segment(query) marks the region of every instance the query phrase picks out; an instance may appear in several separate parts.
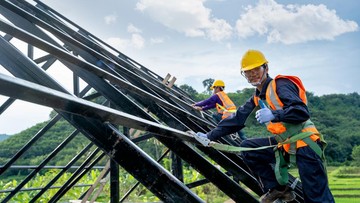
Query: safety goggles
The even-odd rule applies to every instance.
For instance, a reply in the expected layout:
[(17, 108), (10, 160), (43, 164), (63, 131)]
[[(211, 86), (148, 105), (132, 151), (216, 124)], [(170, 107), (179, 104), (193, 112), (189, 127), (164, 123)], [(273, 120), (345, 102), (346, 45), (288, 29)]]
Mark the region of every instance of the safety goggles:
[(259, 74), (261, 71), (264, 65), (261, 65), (261, 66), (251, 69), (252, 70), (242, 71), (241, 74), (246, 77), (247, 77), (254, 74)]

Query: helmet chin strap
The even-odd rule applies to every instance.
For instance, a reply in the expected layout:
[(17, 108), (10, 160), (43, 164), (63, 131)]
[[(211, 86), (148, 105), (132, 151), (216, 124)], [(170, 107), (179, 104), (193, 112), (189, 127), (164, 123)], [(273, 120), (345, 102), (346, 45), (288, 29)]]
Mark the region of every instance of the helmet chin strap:
[(255, 87), (256, 87), (262, 83), (260, 82), (255, 82), (253, 83), (249, 83), (252, 85)]

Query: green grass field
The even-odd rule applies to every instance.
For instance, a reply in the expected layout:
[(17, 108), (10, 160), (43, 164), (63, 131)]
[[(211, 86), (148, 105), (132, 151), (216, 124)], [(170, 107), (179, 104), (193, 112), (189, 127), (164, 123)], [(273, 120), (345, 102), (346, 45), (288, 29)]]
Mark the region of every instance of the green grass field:
[[(360, 203), (360, 167), (328, 167), (327, 169), (328, 171), (329, 185), (336, 202), (337, 203)], [(291, 169), (289, 172), (298, 178), (297, 169)]]
[[(334, 196), (336, 203), (360, 203), (360, 167), (328, 167), (329, 186)], [(211, 199), (206, 199), (208, 195), (203, 192), (200, 195), (200, 197), (205, 199), (208, 202), (224, 202), (224, 199), (227, 199), (226, 195), (219, 197), (219, 200)], [(298, 178), (298, 172), (296, 168), (293, 168), (288, 171), (294, 176)], [(19, 198), (22, 200), (18, 202), (24, 202), (24, 197), (20, 195), (24, 195), (26, 193), (19, 193)], [(206, 189), (209, 191), (217, 191), (214, 185), (211, 189)], [(39, 182), (32, 183), (41, 185), (44, 178)], [(96, 178), (91, 176), (89, 180), (93, 180)], [(252, 191), (248, 191), (255, 196), (257, 196)], [(2, 188), (0, 183), (0, 190), (9, 188)], [(9, 179), (10, 183), (15, 182), (10, 180)], [(1, 194), (0, 192), (0, 202), (1, 200)], [(196, 192), (199, 193), (199, 191)], [(213, 198), (213, 196), (210, 197)]]
[(360, 202), (360, 168), (358, 167), (343, 167), (333, 168), (329, 167), (328, 169), (329, 179), (329, 185), (332, 192), (337, 203), (356, 203)]

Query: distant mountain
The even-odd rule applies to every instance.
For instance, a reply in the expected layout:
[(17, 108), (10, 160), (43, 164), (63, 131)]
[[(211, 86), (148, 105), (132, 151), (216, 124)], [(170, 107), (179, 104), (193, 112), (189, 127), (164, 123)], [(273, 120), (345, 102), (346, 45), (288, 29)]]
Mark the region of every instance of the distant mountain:
[(0, 141), (2, 141), (8, 138), (9, 136), (10, 138), (10, 135), (2, 134), (0, 134)]

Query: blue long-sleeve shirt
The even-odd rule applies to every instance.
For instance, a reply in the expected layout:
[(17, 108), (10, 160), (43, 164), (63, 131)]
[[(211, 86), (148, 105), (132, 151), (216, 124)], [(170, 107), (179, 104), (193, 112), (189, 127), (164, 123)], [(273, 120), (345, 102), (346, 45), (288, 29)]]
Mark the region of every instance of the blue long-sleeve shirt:
[[(289, 80), (285, 78), (281, 78), (276, 80), (276, 90), (280, 100), (281, 100), (284, 105), (282, 110), (271, 110), (275, 118), (272, 122), (284, 122), (291, 123), (295, 124), (304, 122), (310, 118), (309, 112), (306, 103), (305, 105), (299, 96), (299, 91), (296, 85)], [(240, 130), (245, 126), (245, 122), (248, 117), (256, 106), (254, 100), (254, 96), (253, 96), (247, 100), (244, 105), (240, 106), (236, 111), (235, 115), (222, 120), (213, 130), (207, 133), (208, 138), (211, 140), (216, 140), (223, 136), (236, 132)], [(263, 87), (261, 92), (256, 89), (255, 94), (257, 96), (264, 101), (266, 98), (266, 90), (269, 84), (273, 79), (268, 77)]]
[(216, 104), (219, 104), (223, 106), (223, 104), (218, 95), (217, 94), (213, 94), (212, 96), (207, 99), (203, 100), (199, 102), (195, 103), (195, 107), (196, 106), (202, 107), (202, 110), (206, 110), (214, 108), (216, 108)]

